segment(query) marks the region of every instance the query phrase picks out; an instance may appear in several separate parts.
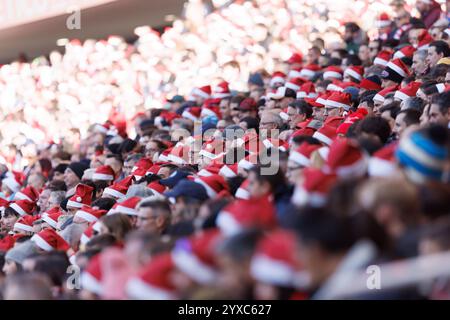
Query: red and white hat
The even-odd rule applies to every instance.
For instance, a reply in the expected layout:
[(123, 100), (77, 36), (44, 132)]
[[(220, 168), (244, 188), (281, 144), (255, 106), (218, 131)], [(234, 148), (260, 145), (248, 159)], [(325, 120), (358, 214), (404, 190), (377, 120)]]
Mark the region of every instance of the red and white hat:
[(293, 78), (288, 81), (284, 86), (293, 90), (296, 91), (300, 90), (300, 88), (305, 81), (303, 78), (296, 77), (298, 78)]
[(320, 94), (318, 98), (314, 101), (319, 104), (320, 104), (324, 107), (326, 102), (328, 98), (331, 94), (331, 92), (326, 92), (321, 94)]
[(301, 86), (299, 91), (297, 93), (297, 99), (306, 98), (315, 98), (319, 95), (316, 92), (316, 90), (314, 84), (311, 82), (306, 82)]
[(206, 99), (210, 98), (211, 94), (211, 86), (207, 85), (199, 88), (195, 88), (192, 93), (192, 94), (200, 97)]
[(100, 296), (103, 292), (102, 278), (101, 259), (101, 253), (96, 255), (90, 260), (88, 265), (81, 275), (80, 280), (81, 287), (86, 290)]
[(259, 241), (254, 255), (251, 260), (250, 267), (250, 273), (255, 280), (277, 286), (288, 287), (292, 287), (295, 283), (301, 266), (298, 257), (297, 238), (290, 230), (279, 230), (273, 231), (266, 235)]
[(189, 146), (181, 144), (179, 144), (172, 148), (172, 149), (168, 155), (168, 161), (169, 161), (175, 164), (180, 165), (186, 164), (188, 163), (189, 151), (190, 150)]
[(396, 85), (393, 86), (385, 88), (376, 94), (373, 99), (375, 101), (382, 102), (380, 103), (384, 102), (385, 98), (385, 97), (388, 93), (395, 92), (398, 88), (398, 86)]
[(148, 188), (152, 190), (153, 193), (157, 196), (164, 197), (163, 194), (167, 189), (167, 187), (159, 183), (159, 181), (153, 181), (147, 185)]
[(300, 53), (293, 53), (290, 58), (286, 61), (289, 64), (302, 64), (303, 62), (303, 55)]
[(101, 217), (105, 215), (108, 211), (104, 210), (95, 209), (89, 206), (84, 205), (84, 206), (80, 207), (82, 208), (76, 212), (75, 217), (78, 217), (90, 223), (98, 221)]
[(97, 167), (92, 177), (92, 180), (111, 181), (113, 181), (115, 177), (115, 173), (111, 166), (107, 165), (104, 165)]
[(304, 168), (303, 173), (304, 178), (302, 184), (296, 186), (292, 197), (292, 203), (300, 207), (305, 205), (309, 205), (315, 207), (323, 207), (327, 200), (327, 196), (329, 191), (334, 184), (337, 180), (337, 176), (333, 174), (325, 174), (322, 170), (315, 168)]
[(381, 13), (376, 21), (376, 27), (379, 28), (384, 28), (389, 27), (392, 23), (392, 21), (389, 16), (386, 12), (382, 12), (384, 13)]
[(408, 57), (412, 58), (416, 50), (412, 45), (407, 45), (409, 46), (405, 46), (399, 50), (395, 52), (393, 58), (402, 59), (400, 58)]
[(364, 175), (367, 171), (367, 161), (366, 157), (356, 144), (355, 142), (347, 138), (342, 138), (334, 141), (330, 147), (325, 169), (330, 173), (334, 173), (341, 177), (359, 177)]
[(408, 99), (406, 98), (415, 97), (418, 90), (421, 85), (421, 83), (416, 81), (413, 81), (401, 89), (395, 92), (394, 98), (396, 98), (402, 101)]
[(224, 141), (220, 139), (211, 138), (202, 145), (202, 149), (200, 150), (199, 155), (202, 156), (206, 157), (210, 159), (215, 159), (222, 155), (224, 152), (225, 147), (224, 146)]
[(313, 79), (318, 71), (321, 70), (320, 66), (315, 64), (311, 64), (304, 66), (301, 71), (300, 74), (301, 77), (306, 78), (310, 80)]
[(429, 46), (430, 43), (434, 41), (433, 37), (431, 36), (427, 30), (424, 30), (419, 34), (418, 39), (418, 50), (427, 50)]
[(85, 229), (81, 236), (80, 241), (81, 244), (84, 245), (89, 242), (94, 235), (94, 229), (93, 227), (95, 223), (90, 223), (88, 227), (88, 228)]
[(19, 191), (22, 186), (23, 182), (23, 175), (20, 173), (15, 171), (11, 172), (9, 170), (6, 174), (6, 177), (2, 180), (2, 184), (7, 186), (12, 192), (16, 192)]
[(266, 138), (263, 142), (264, 146), (268, 149), (273, 148), (277, 149), (282, 152), (287, 152), (288, 148), (289, 150), (289, 146), (288, 142), (285, 141), (280, 139), (270, 138)]
[(325, 121), (323, 126), (328, 125), (336, 128), (343, 122), (344, 118), (345, 117), (338, 116), (334, 116), (332, 117), (328, 116)]
[(28, 186), (17, 192), (14, 196), (14, 200), (28, 200), (34, 202), (35, 202), (38, 200), (39, 196), (39, 194), (37, 190), (32, 186)]
[(299, 67), (296, 67), (298, 68), (294, 68), (290, 69), (290, 70), (288, 74), (288, 79), (298, 78), (302, 78), (303, 79), (301, 75), (301, 69), (303, 68)]
[(324, 80), (331, 79), (342, 79), (343, 75), (343, 72), (341, 68), (336, 66), (329, 66), (324, 70), (323, 77)]
[(223, 166), (224, 165), (220, 162), (222, 161), (212, 161), (209, 165), (201, 169), (197, 174), (199, 176), (210, 176), (215, 174), (219, 174), (220, 170)]
[(161, 169), (161, 165), (157, 164), (152, 165), (148, 170), (147, 168), (146, 175), (146, 176), (151, 175), (157, 175), (160, 169)]
[(195, 107), (190, 107), (183, 111), (182, 116), (183, 117), (187, 119), (189, 119), (193, 121), (196, 121), (201, 118), (201, 115), (202, 109), (203, 108), (194, 106)]
[(352, 103), (351, 100), (351, 96), (349, 93), (339, 92), (333, 92), (328, 98), (326, 101), (325, 106), (328, 108), (342, 108), (347, 111), (351, 108)]
[(149, 263), (135, 276), (131, 277), (126, 284), (126, 291), (127, 295), (130, 299), (143, 300), (172, 300), (176, 299), (176, 288), (173, 283), (171, 275), (174, 269), (174, 265), (171, 253), (164, 253), (153, 257)]
[(220, 193), (224, 191), (229, 193), (229, 187), (223, 176), (222, 176), (218, 174), (212, 174), (214, 175), (206, 176), (201, 176), (194, 178), (194, 182), (201, 184), (206, 190), (207, 193), (210, 198), (215, 198)]
[(343, 82), (337, 79), (332, 79), (332, 82), (328, 84), (326, 90), (330, 92), (331, 93), (336, 92), (340, 92), (344, 91), (344, 89)]
[(347, 132), (350, 127), (356, 122), (363, 119), (364, 117), (368, 115), (368, 113), (367, 109), (363, 108), (359, 108), (354, 112), (350, 111), (349, 115), (346, 118), (343, 123), (340, 124), (336, 130), (337, 135), (346, 135)]
[(216, 98), (221, 99), (226, 98), (231, 96), (230, 89), (229, 91), (229, 86), (228, 82), (224, 81), (220, 83), (214, 88), (212, 98)]
[(117, 199), (121, 199), (125, 198), (127, 192), (133, 181), (133, 176), (129, 176), (116, 183), (104, 189), (103, 194), (106, 194), (111, 196)]
[(398, 144), (396, 143), (390, 143), (389, 145), (385, 146), (379, 150), (375, 152), (369, 160), (368, 167), (368, 172), (370, 176), (379, 177), (392, 177), (398, 170), (398, 169), (395, 163), (395, 152), (397, 148)]
[(11, 204), (10, 203), (9, 201), (5, 199), (0, 197), (0, 210), (2, 211)]
[(22, 231), (29, 232), (33, 232), (33, 224), (36, 220), (40, 219), (40, 216), (36, 216), (27, 215), (20, 217), (15, 223), (13, 229), (16, 231)]
[(450, 85), (447, 85), (443, 83), (439, 83), (435, 85), (436, 87), (437, 92), (440, 93), (446, 92), (450, 90)]
[(364, 73), (364, 68), (361, 66), (350, 66), (346, 68), (344, 74), (349, 76), (360, 81), (362, 80)]
[(244, 169), (245, 170), (249, 170), (254, 167), (257, 163), (257, 161), (258, 155), (255, 153), (254, 153), (247, 155), (245, 158), (241, 159), (238, 163), (238, 168)]
[(250, 194), (248, 188), (249, 184), (249, 180), (247, 179), (245, 180), (244, 180), (236, 191), (235, 196), (238, 199), (248, 199), (250, 198)]
[(75, 194), (71, 197), (69, 199), (67, 203), (67, 207), (81, 208), (84, 205), (90, 205), (92, 202), (93, 191), (93, 187), (83, 184), (79, 183), (76, 187), (76, 189)]
[(270, 81), (270, 87), (274, 87), (276, 83), (280, 83), (282, 86), (286, 81), (286, 74), (282, 72), (277, 71), (272, 74), (272, 77)]
[(240, 231), (245, 228), (252, 227), (260, 227), (266, 229), (274, 228), (277, 224), (276, 219), (276, 212), (273, 203), (269, 198), (269, 196), (264, 196), (257, 198), (251, 198), (247, 200), (237, 200), (226, 206), (219, 214), (216, 221), (217, 225), (225, 235), (232, 235)]
[(410, 72), (407, 65), (400, 59), (393, 59), (386, 65), (386, 69), (390, 69), (391, 70), (400, 76), (404, 78), (408, 77), (410, 74)]
[(230, 178), (237, 177), (238, 173), (238, 164), (236, 163), (234, 164), (229, 164), (231, 165), (226, 164), (225, 163), (219, 171), (219, 174), (226, 178)]
[(36, 208), (36, 203), (28, 200), (18, 200), (13, 202), (8, 206), (11, 208), (15, 210), (20, 216), (31, 215), (33, 215), (32, 214)]
[(381, 51), (380, 51), (374, 60), (374, 64), (383, 66), (383, 67), (387, 65), (390, 60), (392, 56), (392, 52), (388, 50), (383, 50)]
[(320, 129), (313, 134), (313, 138), (315, 138), (328, 146), (332, 144), (333, 140), (337, 137), (336, 128), (336, 127), (329, 125), (323, 125)]
[(313, 152), (317, 150), (321, 147), (320, 145), (316, 145), (310, 144), (306, 142), (304, 142), (296, 149), (291, 151), (290, 155), (289, 156), (289, 161), (292, 161), (301, 166), (306, 167), (310, 166), (310, 157)]
[(143, 157), (136, 162), (131, 171), (131, 173), (136, 179), (140, 179), (145, 175), (147, 171), (153, 164), (152, 160), (146, 157)]
[(221, 114), (220, 107), (217, 105), (204, 105), (201, 111), (201, 116), (203, 117), (207, 117), (214, 116), (218, 118), (219, 119), (221, 119)]
[(181, 271), (200, 284), (211, 284), (217, 281), (217, 276), (218, 276), (215, 252), (216, 245), (217, 245), (221, 238), (221, 233), (216, 229), (205, 231), (199, 234), (192, 236), (187, 239), (182, 239), (177, 242), (174, 249), (172, 251), (172, 259), (175, 266)]
[(53, 228), (56, 229), (57, 227), (58, 220), (59, 218), (63, 213), (60, 207), (58, 206), (56, 206), (45, 212), (42, 216), (42, 220), (46, 222), (48, 224)]
[(70, 245), (53, 229), (45, 229), (34, 235), (31, 239), (38, 247), (45, 251), (51, 251), (55, 250), (66, 251), (70, 249)]
[(141, 201), (141, 197), (140, 197), (134, 196), (136, 197), (131, 197), (117, 204), (117, 206), (115, 210), (116, 213), (120, 213), (128, 215), (137, 215), (137, 207), (140, 201)]

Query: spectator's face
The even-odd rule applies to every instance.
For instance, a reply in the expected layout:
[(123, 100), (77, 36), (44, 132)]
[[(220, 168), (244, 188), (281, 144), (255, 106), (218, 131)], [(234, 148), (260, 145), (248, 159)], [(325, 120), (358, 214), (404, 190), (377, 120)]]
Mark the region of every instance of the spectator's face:
[(377, 41), (374, 41), (370, 42), (368, 47), (369, 51), (369, 57), (372, 61), (376, 57), (378, 53), (379, 43)]
[(399, 113), (401, 114), (398, 114), (395, 120), (395, 124), (393, 130), (393, 131), (399, 139), (406, 128), (406, 124), (404, 120), (405, 116), (405, 114), (403, 113)]
[(142, 230), (146, 230), (152, 232), (159, 232), (161, 226), (159, 221), (159, 225), (157, 220), (159, 220), (160, 220), (155, 213), (154, 213), (152, 208), (148, 208), (143, 207), (145, 208), (141, 208), (138, 210), (137, 223), (137, 228)]
[(158, 171), (158, 175), (162, 177), (164, 179), (169, 177), (170, 175), (170, 169), (166, 167), (163, 167)]
[(413, 61), (412, 68), (413, 72), (417, 75), (421, 75), (425, 73), (427, 70), (427, 64), (425, 60), (419, 58), (419, 56), (415, 54), (413, 57)]
[(16, 262), (12, 261), (13, 260), (6, 259), (5, 263), (2, 270), (5, 274), (6, 276), (11, 275), (17, 272), (18, 270)]
[(251, 197), (260, 197), (267, 194), (269, 191), (270, 193), (270, 188), (267, 183), (262, 183), (258, 180), (256, 175), (254, 172), (250, 172), (248, 176), (249, 182), (248, 189)]
[(286, 177), (290, 183), (294, 185), (297, 183), (298, 183), (300, 177), (301, 177), (303, 170), (303, 166), (300, 165), (293, 161), (289, 160), (288, 163), (286, 173)]
[(2, 228), (9, 230), (12, 230), (15, 223), (18, 219), (16, 216), (12, 215), (5, 216), (4, 215), (1, 219)]
[(428, 48), (428, 54), (426, 60), (427, 63), (430, 68), (434, 67), (437, 63), (443, 56), (443, 54), (438, 54), (436, 51), (436, 47), (432, 46)]
[(125, 176), (127, 176), (131, 175), (131, 172), (136, 162), (137, 161), (131, 160), (124, 162), (123, 171)]
[(393, 126), (394, 128), (395, 121), (391, 116), (390, 111), (386, 111), (381, 114), (381, 117), (388, 121), (389, 124), (392, 130)]
[(33, 174), (31, 176), (30, 174), (28, 181), (28, 185), (32, 186), (37, 190), (41, 190), (45, 183), (45, 182), (44, 178), (41, 175)]
[(224, 118), (228, 118), (230, 115), (230, 105), (229, 100), (225, 99), (222, 99), (219, 105), (220, 111), (223, 119)]
[(429, 123), (429, 113), (430, 105), (428, 104), (426, 104), (424, 108), (423, 112), (420, 118), (420, 122), (421, 126), (423, 126)]
[(160, 151), (157, 144), (153, 141), (151, 141), (146, 145), (145, 150), (145, 156), (153, 160), (155, 157), (155, 156), (159, 155), (159, 151)]
[(446, 126), (448, 125), (449, 119), (450, 118), (448, 114), (446, 115), (441, 113), (441, 112), (438, 105), (433, 103), (434, 104), (431, 104), (429, 112), (429, 122), (431, 123), (440, 124)]
[(370, 54), (369, 47), (367, 45), (364, 45), (360, 46), (358, 55), (359, 57), (362, 61), (366, 61), (370, 59)]
[(43, 212), (48, 209), (48, 202), (51, 192), (49, 189), (44, 189), (40, 194), (38, 201), (38, 204), (41, 209), (41, 212)]
[(80, 180), (76, 174), (69, 168), (68, 167), (65, 171), (64, 176), (64, 181), (66, 185), (68, 188), (72, 188), (77, 185), (80, 181)]
[(314, 119), (321, 121), (325, 120), (324, 119), (325, 108), (315, 107), (313, 107), (313, 115), (312, 115)]
[(440, 29), (441, 28), (432, 28), (430, 31), (430, 35), (432, 36), (435, 41), (443, 39), (442, 38), (442, 33)]
[(340, 109), (338, 108), (323, 108), (325, 109), (325, 113), (324, 115), (328, 117), (331, 117), (340, 116)]
[(446, 75), (445, 79), (445, 83), (446, 85), (450, 85), (450, 72), (447, 72)]

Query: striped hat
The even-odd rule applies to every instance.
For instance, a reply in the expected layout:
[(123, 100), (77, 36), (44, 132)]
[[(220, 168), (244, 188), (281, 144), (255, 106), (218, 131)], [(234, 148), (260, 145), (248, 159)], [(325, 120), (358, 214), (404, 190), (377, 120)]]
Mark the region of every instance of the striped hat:
[(403, 168), (407, 176), (413, 181), (417, 183), (422, 183), (428, 180), (441, 180), (444, 172), (445, 163), (448, 157), (448, 152), (445, 143), (437, 142), (446, 135), (445, 128), (438, 126), (428, 128), (417, 131), (403, 137), (400, 141), (399, 146), (396, 152), (396, 157), (399, 163)]

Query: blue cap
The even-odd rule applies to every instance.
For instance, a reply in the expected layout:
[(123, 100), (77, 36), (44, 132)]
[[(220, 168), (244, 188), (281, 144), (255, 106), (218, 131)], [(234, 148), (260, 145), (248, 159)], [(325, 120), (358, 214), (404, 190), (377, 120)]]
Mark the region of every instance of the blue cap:
[(167, 178), (159, 180), (160, 183), (170, 188), (173, 188), (180, 180), (184, 179), (192, 173), (182, 170), (176, 170)]
[(181, 196), (186, 197), (193, 198), (202, 201), (207, 200), (208, 196), (205, 188), (201, 184), (185, 179), (178, 182), (176, 186), (171, 190), (164, 193), (167, 198), (177, 198)]
[(353, 103), (354, 102), (358, 99), (359, 93), (359, 89), (355, 87), (351, 86), (346, 88), (345, 88), (343, 92), (345, 93), (349, 93), (351, 95), (351, 99)]
[(249, 75), (248, 83), (251, 84), (253, 84), (262, 87), (264, 86), (264, 82), (262, 77), (261, 74), (257, 73), (256, 73)]

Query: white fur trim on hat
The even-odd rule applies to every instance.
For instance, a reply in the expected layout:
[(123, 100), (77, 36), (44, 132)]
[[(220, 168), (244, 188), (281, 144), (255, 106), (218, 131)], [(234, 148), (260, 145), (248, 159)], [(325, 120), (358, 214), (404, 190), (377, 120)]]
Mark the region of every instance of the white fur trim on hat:
[(323, 143), (328, 144), (326, 145), (331, 145), (333, 141), (332, 139), (331, 139), (325, 135), (318, 131), (317, 131), (313, 133), (313, 138), (315, 138)]
[(122, 213), (124, 214), (136, 216), (137, 214), (137, 210), (130, 208), (124, 206), (118, 205), (116, 209), (117, 214), (118, 213)]
[(126, 197), (126, 195), (112, 188), (108, 187), (104, 189), (103, 194), (107, 194), (119, 199), (122, 199)]
[(237, 176), (237, 175), (234, 171), (230, 169), (228, 165), (224, 165), (219, 171), (220, 172), (218, 173), (226, 178), (232, 178)]
[(12, 177), (9, 177), (2, 180), (3, 185), (4, 184), (10, 189), (12, 190), (10, 191), (16, 192), (20, 189), (21, 185)]
[(42, 237), (37, 234), (34, 234), (31, 239), (37, 246), (45, 251), (49, 252), (54, 250), (54, 248), (45, 241)]
[(85, 271), (86, 272), (82, 272), (80, 279), (81, 284), (82, 288), (87, 290), (98, 295), (100, 295), (103, 293), (103, 289), (101, 284), (94, 276), (89, 273)]
[(325, 205), (327, 199), (325, 195), (321, 193), (315, 192), (310, 192), (306, 191), (303, 187), (296, 187), (293, 194), (292, 199), (292, 203), (298, 206), (302, 206), (308, 204), (312, 206), (313, 207), (321, 207)]
[(358, 80), (361, 80), (362, 78), (361, 74), (360, 74), (352, 69), (351, 68), (347, 68), (344, 73), (347, 74), (352, 77)]
[(296, 274), (294, 269), (288, 265), (280, 261), (277, 261), (266, 256), (267, 255), (258, 254), (253, 258), (250, 266), (250, 270), (253, 277), (258, 280), (266, 283), (279, 285), (288, 287), (292, 285)]
[(286, 88), (289, 88), (295, 91), (298, 91), (300, 88), (301, 87), (293, 83), (289, 82), (288, 81), (285, 85)]
[(335, 101), (327, 99), (325, 106), (329, 108), (342, 108), (347, 111), (350, 109), (350, 105), (349, 105)]
[(312, 70), (308, 69), (302, 69), (300, 73), (301, 77), (305, 77), (309, 79), (313, 78), (314, 77), (316, 72)]
[(182, 117), (183, 117), (193, 121), (196, 121), (198, 118), (188, 111), (186, 109), (184, 112), (183, 110)]
[(42, 220), (48, 224), (53, 228), (56, 229), (57, 225), (57, 222), (56, 222), (50, 218), (49, 217), (48, 215), (44, 215), (42, 218)]
[(241, 199), (249, 199), (250, 197), (249, 191), (243, 188), (238, 188), (235, 194), (235, 197)]
[(392, 62), (390, 62), (385, 66), (391, 69), (401, 76), (404, 77), (408, 76), (407, 75), (405, 71), (403, 69)]
[(374, 64), (383, 65), (381, 66), (386, 66), (388, 63), (388, 61), (380, 58), (378, 57), (377, 56), (374, 60)]
[(394, 98), (401, 99), (399, 100), (403, 101), (409, 98), (411, 96), (408, 96), (408, 95), (404, 93), (399, 90), (395, 92)]
[(172, 253), (172, 257), (173, 261), (177, 267), (187, 274), (192, 278), (202, 284), (210, 284), (217, 280), (217, 272), (205, 264), (200, 260), (193, 254), (189, 252), (184, 249), (175, 248)]
[(20, 192), (15, 193), (13, 201), (14, 200), (25, 200), (34, 201), (25, 194), (19, 191)]
[(29, 214), (23, 210), (19, 205), (16, 204), (18, 203), (12, 203), (10, 206), (10, 208), (14, 209), (15, 211), (19, 213), (20, 216), (23, 216)]
[(110, 181), (114, 180), (114, 176), (106, 174), (96, 173), (95, 172), (92, 176), (92, 180), (99, 180), (106, 181)]
[(395, 164), (390, 161), (389, 161), (375, 157), (373, 157), (369, 159), (368, 168), (368, 172), (370, 176), (381, 177), (390, 177), (395, 173), (397, 169), (395, 165)]
[(25, 231), (29, 232), (33, 232), (33, 230), (32, 226), (31, 226), (17, 222), (14, 225), (14, 229), (24, 230)]
[(209, 94), (208, 94), (204, 92), (198, 88), (196, 88), (193, 90), (193, 94), (194, 94), (201, 97), (205, 99), (208, 99), (210, 97)]
[(127, 296), (132, 299), (143, 300), (174, 300), (175, 296), (168, 291), (149, 284), (143, 281), (137, 277), (133, 277), (126, 283), (126, 288)]
[(293, 151), (289, 156), (289, 160), (306, 167), (310, 165), (310, 159), (307, 158), (307, 157), (300, 153), (295, 151)]
[(66, 206), (68, 206), (76, 208), (81, 208), (83, 205), (83, 203), (72, 201), (70, 200), (68, 201)]
[(93, 222), (98, 220), (99, 219), (88, 212), (82, 210), (78, 210), (75, 215), (75, 217), (78, 217), (83, 219), (89, 222)]
[(197, 178), (195, 178), (194, 181), (195, 182), (200, 184), (206, 189), (207, 193), (210, 198), (213, 198), (217, 196), (217, 192), (214, 190), (206, 183), (201, 179)]
[(342, 79), (342, 74), (338, 72), (332, 71), (326, 71), (325, 73), (324, 71), (323, 77), (324, 79), (333, 78)]
[(172, 154), (169, 154), (168, 156), (168, 160), (177, 164), (186, 164), (186, 161), (183, 159), (179, 157)]

